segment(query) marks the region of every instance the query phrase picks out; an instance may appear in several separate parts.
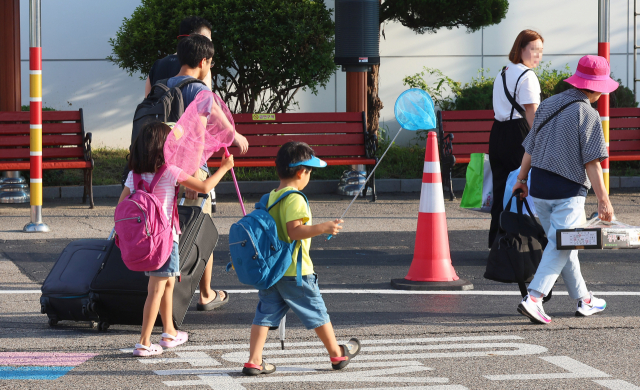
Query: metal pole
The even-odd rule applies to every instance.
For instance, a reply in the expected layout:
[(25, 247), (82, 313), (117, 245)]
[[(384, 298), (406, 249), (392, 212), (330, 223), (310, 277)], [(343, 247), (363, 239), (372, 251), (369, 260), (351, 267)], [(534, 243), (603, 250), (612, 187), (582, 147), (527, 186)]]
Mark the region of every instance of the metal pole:
[(633, 77), (633, 81), (634, 101), (638, 101), (636, 89), (637, 79), (637, 51), (638, 47), (637, 42), (637, 15), (638, 17), (637, 8), (637, 0), (634, 0), (634, 10), (633, 14), (634, 24), (633, 43), (634, 49), (634, 62)]
[(41, 39), (41, 0), (30, 0), (29, 14), (30, 18), (30, 47), (29, 52), (30, 74), (30, 177), (31, 199), (31, 222), (23, 228), (23, 232), (49, 232), (51, 228), (42, 221), (42, 62)]
[[(598, 55), (604, 57), (610, 63), (610, 0), (599, 0), (598, 17)], [(607, 151), (609, 155), (609, 105), (610, 97), (608, 93), (603, 93), (598, 102), (598, 110), (600, 114)], [(609, 167), (610, 169), (609, 159), (606, 159), (601, 162), (605, 187), (609, 194)]]

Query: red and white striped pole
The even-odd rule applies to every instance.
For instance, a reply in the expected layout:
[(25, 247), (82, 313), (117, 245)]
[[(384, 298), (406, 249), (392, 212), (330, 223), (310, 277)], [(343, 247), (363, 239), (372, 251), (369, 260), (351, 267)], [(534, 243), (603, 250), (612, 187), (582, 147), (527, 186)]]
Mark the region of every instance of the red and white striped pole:
[(41, 39), (41, 0), (30, 0), (29, 15), (30, 13), (30, 44), (29, 53), (30, 75), (30, 181), (31, 203), (31, 222), (26, 225), (23, 229), (24, 232), (49, 232), (50, 228), (42, 220), (42, 143), (42, 62)]
[(394, 288), (409, 290), (465, 290), (472, 289), (473, 285), (458, 277), (451, 263), (449, 243), (445, 209), (437, 138), (435, 132), (431, 131), (428, 135), (425, 156), (419, 209), (418, 220), (413, 260), (407, 275), (404, 279), (391, 279), (391, 284)]
[[(604, 57), (610, 64), (610, 30), (609, 26), (610, 16), (610, 0), (599, 0), (598, 17), (598, 55)], [(609, 116), (610, 98), (609, 93), (603, 93), (598, 101), (598, 110), (600, 114), (603, 131), (607, 152), (609, 155)], [(603, 174), (603, 179), (607, 193), (609, 193), (610, 186), (609, 176), (610, 160), (607, 158), (601, 162)]]

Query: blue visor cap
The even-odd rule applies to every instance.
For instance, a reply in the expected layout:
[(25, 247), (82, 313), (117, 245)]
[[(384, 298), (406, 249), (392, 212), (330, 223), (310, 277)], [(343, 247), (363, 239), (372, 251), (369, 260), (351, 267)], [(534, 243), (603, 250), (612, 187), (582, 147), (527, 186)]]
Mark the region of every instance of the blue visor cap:
[(290, 163), (288, 167), (304, 166), (318, 168), (323, 168), (327, 166), (326, 162), (314, 156), (309, 159), (295, 163)]

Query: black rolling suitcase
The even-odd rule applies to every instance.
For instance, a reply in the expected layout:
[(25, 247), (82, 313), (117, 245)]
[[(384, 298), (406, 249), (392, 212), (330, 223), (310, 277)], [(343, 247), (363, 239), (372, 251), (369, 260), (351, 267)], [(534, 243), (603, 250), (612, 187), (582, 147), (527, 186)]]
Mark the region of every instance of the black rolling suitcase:
[[(90, 310), (98, 315), (100, 321), (99, 330), (105, 330), (112, 324), (134, 325), (142, 325), (143, 309), (147, 295), (148, 277), (142, 272), (137, 272), (129, 270), (122, 261), (119, 248), (114, 245), (114, 249), (110, 254), (100, 271), (93, 280), (90, 287)], [(210, 216), (202, 212), (203, 200), (201, 207), (193, 206), (178, 206), (181, 232), (179, 247), (181, 276), (176, 280), (173, 298), (173, 320), (177, 327), (181, 325), (202, 276), (208, 260), (214, 249), (218, 239), (218, 233)], [(159, 315), (155, 325), (162, 325)]]
[(89, 310), (89, 296), (90, 284), (115, 246), (113, 241), (94, 239), (82, 239), (71, 242), (63, 251), (45, 280), (41, 289), (42, 293), (40, 300), (42, 314), (47, 314), (50, 326), (55, 326), (60, 320), (85, 321), (98, 321), (97, 315)]

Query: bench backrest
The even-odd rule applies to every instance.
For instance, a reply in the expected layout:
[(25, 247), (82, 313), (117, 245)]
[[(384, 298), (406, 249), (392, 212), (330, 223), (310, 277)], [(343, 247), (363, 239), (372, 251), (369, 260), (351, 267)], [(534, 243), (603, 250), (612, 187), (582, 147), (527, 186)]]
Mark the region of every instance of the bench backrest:
[(624, 160), (640, 160), (640, 108), (612, 108), (610, 111), (610, 133), (609, 137), (610, 143), (610, 155), (613, 160), (623, 161)]
[(446, 135), (450, 133), (454, 136), (452, 143), (453, 145), (453, 153), (458, 163), (468, 163), (470, 158), (470, 153), (489, 153), (489, 137), (494, 118), (494, 114), (493, 110), (471, 110), (467, 111), (438, 111), (438, 120), (440, 131)]
[[(42, 133), (43, 161), (47, 161), (63, 159), (84, 159), (83, 143), (85, 136), (83, 125), (82, 109), (75, 111), (42, 111), (43, 126)], [(30, 159), (30, 111), (23, 112), (0, 112), (0, 162), (21, 159)]]
[[(457, 161), (463, 163), (469, 163), (470, 153), (488, 153), (489, 136), (494, 119), (494, 110), (471, 110), (467, 111), (438, 111), (439, 127), (444, 135), (453, 134), (453, 153)], [(640, 108), (610, 108), (610, 155), (613, 160), (640, 160)]]
[[(247, 154), (241, 155), (236, 147), (229, 148), (230, 153), (234, 155), (235, 162), (249, 159), (261, 166), (273, 166), (276, 155), (282, 144), (291, 141), (297, 141), (306, 142), (314, 149), (316, 156), (324, 159), (358, 157), (368, 157), (365, 145), (366, 124), (363, 112), (334, 112), (330, 113), (292, 113), (260, 114), (233, 114), (237, 131), (246, 137), (250, 146)], [(219, 163), (222, 151), (215, 154), (210, 161)]]

